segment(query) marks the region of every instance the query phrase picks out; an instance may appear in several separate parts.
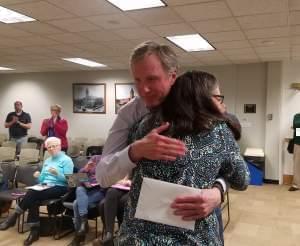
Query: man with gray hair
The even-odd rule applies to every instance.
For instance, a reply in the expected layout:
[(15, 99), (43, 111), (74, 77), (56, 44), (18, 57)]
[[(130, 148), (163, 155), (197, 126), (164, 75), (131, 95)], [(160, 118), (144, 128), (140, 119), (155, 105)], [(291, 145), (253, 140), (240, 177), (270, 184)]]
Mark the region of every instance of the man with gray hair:
[[(168, 94), (177, 77), (178, 67), (177, 57), (174, 51), (167, 45), (161, 45), (151, 41), (138, 45), (133, 52), (130, 61), (131, 71), (133, 75), (140, 97), (137, 97), (121, 108), (115, 121), (111, 129), (103, 150), (102, 159), (98, 164), (96, 173), (98, 181), (102, 187), (108, 187), (132, 172), (138, 161), (145, 158), (152, 160), (172, 160), (185, 155), (186, 148), (184, 143), (180, 140), (161, 135), (169, 126), (168, 122), (154, 129), (142, 139), (136, 141), (128, 146), (127, 141), (130, 128), (145, 116), (149, 110), (153, 110), (156, 106), (160, 105)], [(206, 217), (214, 208), (218, 207), (221, 202), (222, 193), (226, 189), (226, 185), (223, 179), (219, 179), (221, 184), (211, 189), (203, 189), (202, 193), (196, 196), (186, 196), (186, 201), (183, 198), (182, 211), (192, 212), (196, 217), (201, 218)], [(104, 245), (113, 245), (112, 238), (104, 238)], [(189, 209), (189, 205), (193, 203), (193, 209)]]

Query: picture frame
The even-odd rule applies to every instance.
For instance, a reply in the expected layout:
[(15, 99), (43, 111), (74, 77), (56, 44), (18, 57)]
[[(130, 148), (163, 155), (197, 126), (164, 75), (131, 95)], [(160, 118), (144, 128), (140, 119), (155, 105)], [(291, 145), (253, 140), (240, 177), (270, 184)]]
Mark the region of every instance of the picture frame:
[(117, 114), (120, 108), (126, 104), (135, 97), (136, 97), (137, 93), (136, 86), (135, 88), (135, 83), (115, 83), (115, 113)]
[(244, 113), (256, 113), (256, 104), (244, 104)]
[(106, 84), (102, 83), (74, 83), (73, 86), (73, 113), (80, 113), (105, 114), (106, 112)]

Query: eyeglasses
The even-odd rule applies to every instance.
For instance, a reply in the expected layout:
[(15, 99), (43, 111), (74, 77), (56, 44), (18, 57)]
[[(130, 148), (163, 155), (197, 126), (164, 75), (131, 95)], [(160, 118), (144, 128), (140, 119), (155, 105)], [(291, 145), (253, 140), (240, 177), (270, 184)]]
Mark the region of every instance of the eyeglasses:
[(212, 97), (216, 98), (221, 104), (224, 102), (224, 95), (212, 95)]
[(51, 145), (46, 147), (48, 148), (46, 149), (54, 149), (58, 147), (60, 145)]

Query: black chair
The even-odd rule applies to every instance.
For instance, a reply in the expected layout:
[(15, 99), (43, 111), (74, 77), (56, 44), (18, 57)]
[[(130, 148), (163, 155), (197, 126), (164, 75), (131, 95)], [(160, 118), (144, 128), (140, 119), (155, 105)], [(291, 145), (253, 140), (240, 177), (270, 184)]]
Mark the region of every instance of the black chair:
[(94, 155), (101, 155), (103, 150), (103, 146), (88, 146), (86, 152), (86, 156), (90, 157)]
[[(16, 167), (15, 176), (13, 183), (16, 185), (13, 188), (3, 191), (0, 192), (0, 200), (7, 201), (14, 201), (18, 204), (25, 195), (27, 191), (25, 188), (27, 186), (31, 186), (36, 184), (37, 182), (33, 175), (35, 171), (39, 171), (39, 167), (35, 165), (23, 165), (25, 166), (20, 166)], [(18, 221), (18, 232), (24, 233), (24, 214), (22, 214), (21, 219), (19, 216)], [(7, 169), (9, 174), (10, 171), (12, 173), (7, 175), (12, 175), (13, 171), (10, 170), (11, 167)], [(21, 226), (20, 223), (20, 219), (21, 221)]]

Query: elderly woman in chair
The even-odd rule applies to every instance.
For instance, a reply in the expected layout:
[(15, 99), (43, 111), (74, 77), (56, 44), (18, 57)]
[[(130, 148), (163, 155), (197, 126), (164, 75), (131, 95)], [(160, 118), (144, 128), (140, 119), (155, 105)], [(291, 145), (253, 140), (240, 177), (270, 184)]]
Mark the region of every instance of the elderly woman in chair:
[(28, 209), (28, 217), (27, 221), (31, 229), (28, 238), (24, 241), (24, 245), (30, 245), (39, 239), (39, 206), (41, 202), (46, 200), (58, 198), (65, 194), (68, 190), (67, 186), (67, 182), (65, 176), (67, 174), (72, 174), (74, 165), (70, 157), (67, 156), (61, 149), (61, 139), (54, 137), (50, 137), (45, 141), (45, 145), (50, 155), (50, 157), (45, 161), (41, 172), (38, 171), (33, 174), (38, 180), (38, 183), (45, 185), (45, 189), (41, 190), (29, 189), (28, 191), (20, 203), (16, 205), (15, 211), (3, 222), (0, 225), (0, 230), (6, 230), (9, 228), (14, 226), (18, 217)]

